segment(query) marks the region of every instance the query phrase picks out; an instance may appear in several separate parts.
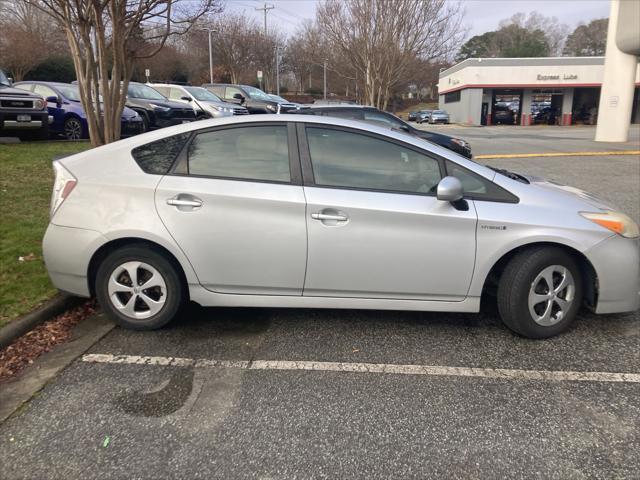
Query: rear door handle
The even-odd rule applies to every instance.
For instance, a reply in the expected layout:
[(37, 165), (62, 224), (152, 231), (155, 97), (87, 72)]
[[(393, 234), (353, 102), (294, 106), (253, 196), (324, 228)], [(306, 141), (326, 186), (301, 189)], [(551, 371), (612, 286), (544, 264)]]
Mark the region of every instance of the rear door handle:
[(347, 221), (348, 217), (344, 215), (325, 214), (323, 213), (313, 213), (312, 212), (311, 217), (316, 220), (322, 220), (343, 221)]
[(197, 208), (202, 206), (203, 202), (199, 199), (195, 198), (190, 200), (175, 197), (173, 198), (167, 199), (167, 204), (172, 206), (181, 207), (190, 207)]

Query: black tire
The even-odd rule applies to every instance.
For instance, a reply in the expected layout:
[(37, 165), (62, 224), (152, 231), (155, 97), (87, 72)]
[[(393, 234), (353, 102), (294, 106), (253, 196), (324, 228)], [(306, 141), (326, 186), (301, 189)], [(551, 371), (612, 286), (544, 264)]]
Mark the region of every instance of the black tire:
[[(102, 262), (97, 271), (95, 284), (96, 296), (103, 309), (112, 320), (121, 327), (133, 330), (154, 330), (162, 327), (178, 316), (188, 297), (187, 291), (177, 267), (172, 260), (142, 244), (134, 244), (119, 249), (109, 254)], [(164, 295), (159, 287), (152, 291), (139, 288), (140, 292), (134, 300), (133, 308), (139, 305), (139, 315), (149, 315), (144, 318), (133, 318), (119, 309), (114, 302), (119, 301), (128, 304), (127, 295), (131, 298), (134, 294), (118, 293), (116, 301), (111, 299), (109, 292), (109, 283), (111, 276), (126, 262), (140, 262), (144, 265), (137, 269), (137, 276), (150, 271), (146, 270), (149, 266), (160, 274), (165, 286)], [(150, 296), (164, 303), (158, 312), (150, 316), (150, 308), (145, 314), (144, 306), (148, 306), (144, 298), (150, 299)], [(126, 280), (128, 270), (122, 270), (124, 277), (120, 282), (127, 285), (131, 282)], [(138, 283), (144, 282), (144, 276)]]
[(85, 130), (80, 119), (74, 116), (70, 116), (65, 120), (63, 128), (63, 133), (64, 137), (68, 140), (79, 140), (85, 138)]
[[(499, 313), (505, 325), (515, 332), (525, 337), (536, 339), (549, 338), (566, 330), (574, 320), (581, 306), (583, 291), (581, 272), (576, 260), (561, 248), (541, 246), (527, 249), (514, 256), (504, 270), (499, 282), (497, 300)], [(574, 286), (571, 294), (569, 288), (559, 292), (557, 298), (539, 303), (534, 308), (538, 308), (539, 315), (547, 311), (545, 307), (550, 305), (552, 311), (561, 308), (559, 301), (572, 297), (569, 306), (560, 313), (556, 313), (557, 319), (539, 320), (556, 323), (544, 325), (535, 320), (531, 312), (529, 304), (529, 292), (553, 295), (550, 288), (545, 290), (547, 282), (539, 277), (545, 269), (551, 269), (556, 266), (563, 267), (571, 274)], [(560, 286), (561, 275), (552, 272), (552, 282), (559, 282), (553, 287)], [(541, 286), (543, 290), (539, 292), (535, 290)]]

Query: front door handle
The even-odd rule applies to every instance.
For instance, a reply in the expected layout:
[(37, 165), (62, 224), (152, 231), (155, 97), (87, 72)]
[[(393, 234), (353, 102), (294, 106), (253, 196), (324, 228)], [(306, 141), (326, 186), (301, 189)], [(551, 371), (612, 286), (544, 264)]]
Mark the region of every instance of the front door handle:
[(192, 197), (192, 199), (187, 199), (176, 197), (167, 199), (166, 203), (169, 205), (179, 207), (187, 207), (198, 208), (202, 206), (203, 204), (202, 200)]
[(313, 213), (312, 212), (311, 217), (316, 220), (320, 220), (341, 221), (347, 221), (348, 217), (344, 215), (332, 214), (317, 213)]

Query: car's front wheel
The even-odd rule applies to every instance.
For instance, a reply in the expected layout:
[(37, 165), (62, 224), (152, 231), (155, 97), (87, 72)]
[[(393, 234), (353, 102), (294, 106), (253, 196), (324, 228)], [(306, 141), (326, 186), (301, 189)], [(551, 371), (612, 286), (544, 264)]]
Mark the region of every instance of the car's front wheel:
[(510, 329), (526, 337), (538, 339), (551, 337), (565, 331), (571, 324), (577, 315), (582, 301), (583, 289), (580, 269), (575, 259), (561, 248), (540, 246), (524, 250), (511, 259), (501, 276), (498, 288), (498, 308), (503, 321)]
[(186, 299), (185, 287), (176, 267), (166, 256), (142, 245), (131, 245), (117, 250), (109, 254), (99, 266), (96, 277), (96, 295), (103, 309), (115, 323), (125, 328), (136, 330), (150, 330), (159, 328), (165, 325), (178, 315)]
[(76, 117), (70, 117), (65, 120), (64, 125), (64, 135), (67, 140), (78, 140), (82, 139), (84, 135), (83, 128), (81, 121)]

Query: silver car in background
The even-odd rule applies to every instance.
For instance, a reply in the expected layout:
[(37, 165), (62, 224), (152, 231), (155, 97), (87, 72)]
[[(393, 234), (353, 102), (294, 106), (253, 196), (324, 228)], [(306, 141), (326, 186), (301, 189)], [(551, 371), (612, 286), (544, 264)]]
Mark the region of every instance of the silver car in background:
[(192, 106), (198, 119), (211, 118), (218, 118), (236, 115), (247, 115), (248, 111), (246, 108), (232, 103), (226, 102), (205, 88), (172, 84), (148, 84), (171, 100)]
[(281, 115), (234, 117), (196, 122), (144, 134), (56, 161), (50, 221), (44, 240), (44, 254), (50, 277), (57, 288), (81, 296), (96, 296), (107, 314), (121, 326), (139, 330), (159, 328), (177, 316), (187, 300), (206, 306), (338, 308), (478, 312), (483, 295), (495, 295), (503, 323), (516, 332), (531, 338), (547, 338), (567, 329), (583, 304), (599, 313), (633, 311), (640, 305), (639, 226), (615, 208), (578, 189), (483, 166), (420, 138), (362, 122), (319, 116)]
[(441, 110), (432, 110), (426, 120), (430, 124), (438, 124), (436, 123), (449, 124), (450, 122), (450, 118), (448, 112)]

